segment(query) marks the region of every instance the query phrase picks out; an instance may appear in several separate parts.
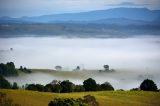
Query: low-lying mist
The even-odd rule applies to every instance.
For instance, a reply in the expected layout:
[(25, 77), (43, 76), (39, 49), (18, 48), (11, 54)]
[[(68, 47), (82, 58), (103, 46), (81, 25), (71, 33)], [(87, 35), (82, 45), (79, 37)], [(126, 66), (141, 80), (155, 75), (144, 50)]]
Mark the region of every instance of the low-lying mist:
[(21, 84), (30, 83), (40, 83), (45, 84), (50, 82), (54, 79), (61, 80), (69, 79), (73, 82), (82, 84), (83, 80), (88, 77), (94, 77), (93, 78), (99, 83), (107, 81), (111, 82), (117, 89), (129, 89), (133, 87), (137, 87), (145, 78), (150, 78), (154, 80), (159, 84), (159, 78), (158, 78), (160, 66), (160, 37), (145, 37), (141, 38), (137, 37), (133, 38), (117, 38), (99, 39), (95, 38), (83, 39), (76, 38), (72, 39), (66, 38), (58, 38), (38, 37), (34, 38), (34, 37), (29, 38), (25, 37), (20, 38), (0, 38), (0, 62), (3, 63), (13, 61), (18, 69), (21, 65), (29, 68), (36, 69), (34, 68), (43, 69), (54, 69), (54, 67), (58, 65), (62, 66), (64, 71), (71, 71), (77, 67), (75, 66), (80, 66), (81, 69), (92, 70), (96, 70), (103, 69), (103, 65), (108, 64), (112, 68), (117, 71), (113, 73), (108, 73), (102, 74), (97, 71), (89, 71), (89, 76), (84, 75), (86, 74), (82, 74), (81, 75), (79, 71), (80, 77), (72, 77), (74, 76), (65, 77), (65, 74), (61, 76), (56, 75), (52, 75), (48, 73), (42, 72), (38, 72), (17, 77), (8, 78), (11, 82), (15, 81)]
[(143, 80), (148, 78), (154, 80), (158, 87), (160, 87), (160, 76), (159, 78), (160, 72), (148, 73), (147, 71), (146, 73), (142, 72), (138, 72), (123, 70), (116, 70), (116, 72), (100, 72), (96, 70), (91, 70), (75, 71), (70, 72), (72, 71), (65, 72), (67, 71), (61, 71), (45, 70), (43, 71), (38, 71), (34, 72), (34, 71), (30, 74), (26, 74), (22, 73), (17, 77), (7, 77), (6, 79), (10, 81), (11, 83), (16, 82), (20, 85), (24, 85), (28, 83), (28, 84), (35, 83), (39, 83), (44, 85), (49, 83), (53, 81), (54, 80), (58, 80), (62, 81), (65, 80), (69, 80), (75, 84), (83, 84), (83, 81), (89, 78), (91, 78), (95, 79), (97, 83), (101, 84), (107, 81), (111, 83), (115, 89), (123, 89), (128, 90), (132, 88), (138, 88)]

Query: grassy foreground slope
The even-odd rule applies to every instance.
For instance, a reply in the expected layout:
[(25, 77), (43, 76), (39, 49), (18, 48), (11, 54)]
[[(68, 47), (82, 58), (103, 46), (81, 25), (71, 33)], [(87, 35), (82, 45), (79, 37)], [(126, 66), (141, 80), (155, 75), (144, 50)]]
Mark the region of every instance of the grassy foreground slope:
[(51, 93), (41, 92), (22, 90), (2, 90), (1, 88), (0, 92), (6, 93), (8, 98), (12, 99), (14, 102), (19, 104), (22, 106), (47, 106), (49, 102), (50, 101), (54, 98), (58, 97), (63, 98), (77, 98), (82, 97), (88, 94), (95, 96), (97, 101), (99, 102), (100, 106), (160, 106), (160, 92), (146, 92), (140, 91), (142, 92), (134, 91), (108, 91), (90, 92), (72, 93), (60, 93), (62, 94), (56, 93)]

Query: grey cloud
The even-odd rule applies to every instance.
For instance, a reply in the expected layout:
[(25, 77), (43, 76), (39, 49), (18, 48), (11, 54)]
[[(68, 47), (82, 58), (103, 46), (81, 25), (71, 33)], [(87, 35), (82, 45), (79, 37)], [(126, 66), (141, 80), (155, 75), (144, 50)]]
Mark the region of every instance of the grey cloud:
[(149, 4), (138, 4), (131, 2), (123, 2), (117, 5), (126, 6), (138, 6), (151, 5)]
[(128, 6), (132, 6), (136, 7), (143, 6), (147, 6), (151, 4), (147, 3), (149, 4), (145, 3), (140, 3), (128, 2), (120, 2), (122, 3), (114, 4), (107, 4), (110, 6), (125, 6), (123, 7)]

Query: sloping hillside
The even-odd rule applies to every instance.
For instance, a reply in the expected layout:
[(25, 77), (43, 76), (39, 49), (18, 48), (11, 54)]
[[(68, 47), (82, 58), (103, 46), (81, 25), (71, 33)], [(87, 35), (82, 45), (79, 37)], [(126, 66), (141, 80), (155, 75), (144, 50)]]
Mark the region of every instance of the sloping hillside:
[(90, 92), (72, 93), (60, 93), (62, 94), (56, 93), (51, 93), (41, 92), (18, 90), (2, 90), (1, 88), (0, 92), (6, 93), (8, 97), (9, 98), (13, 100), (14, 102), (19, 104), (22, 106), (47, 106), (49, 102), (50, 101), (54, 98), (59, 98), (57, 97), (64, 98), (77, 98), (82, 97), (88, 94), (95, 96), (100, 105), (101, 106), (160, 106), (160, 102), (159, 100), (160, 96), (160, 92), (155, 92), (131, 91), (110, 91), (94, 92)]

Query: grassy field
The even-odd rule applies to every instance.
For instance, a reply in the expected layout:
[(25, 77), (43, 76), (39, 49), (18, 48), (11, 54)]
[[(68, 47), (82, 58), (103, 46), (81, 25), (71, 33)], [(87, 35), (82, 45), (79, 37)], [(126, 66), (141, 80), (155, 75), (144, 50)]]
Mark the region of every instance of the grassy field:
[(14, 102), (19, 104), (22, 106), (47, 106), (49, 102), (50, 101), (54, 98), (60, 97), (61, 98), (77, 98), (82, 97), (88, 94), (95, 96), (97, 101), (99, 102), (100, 106), (160, 106), (160, 92), (152, 92), (134, 91), (108, 91), (90, 92), (72, 93), (60, 93), (62, 94), (56, 93), (51, 93), (41, 92), (22, 90), (8, 90), (0, 89), (0, 92), (6, 93), (8, 98), (12, 99)]

